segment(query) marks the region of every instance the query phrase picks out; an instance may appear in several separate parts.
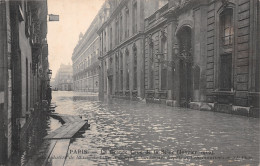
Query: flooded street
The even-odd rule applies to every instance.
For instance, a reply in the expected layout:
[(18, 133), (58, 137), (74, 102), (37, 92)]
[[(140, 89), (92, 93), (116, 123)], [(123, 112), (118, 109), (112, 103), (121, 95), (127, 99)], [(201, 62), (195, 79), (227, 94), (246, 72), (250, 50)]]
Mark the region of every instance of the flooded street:
[[(148, 104), (122, 100), (114, 100), (109, 103), (101, 103), (95, 94), (79, 92), (59, 92), (53, 92), (53, 98), (52, 102), (56, 102), (56, 113), (75, 115), (79, 115), (89, 120), (90, 128), (76, 138), (71, 142), (65, 163), (66, 166), (77, 165), (159, 165), (221, 165), (221, 163), (228, 163), (235, 166), (240, 165), (258, 165), (259, 161), (259, 119), (212, 112), (206, 112), (180, 108), (175, 108), (152, 104)], [(50, 123), (56, 123), (55, 121)]]

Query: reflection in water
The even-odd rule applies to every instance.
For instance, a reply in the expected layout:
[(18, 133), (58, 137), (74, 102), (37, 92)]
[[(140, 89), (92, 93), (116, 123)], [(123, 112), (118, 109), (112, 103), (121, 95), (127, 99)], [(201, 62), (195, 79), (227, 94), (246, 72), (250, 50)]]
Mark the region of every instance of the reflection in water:
[(35, 116), (36, 118), (31, 121), (26, 131), (22, 137), (24, 139), (21, 139), (20, 144), (20, 150), (21, 151), (16, 154), (17, 155), (12, 157), (11, 165), (23, 165), (27, 163), (39, 149), (43, 142), (43, 137), (44, 137), (51, 132), (55, 130), (62, 125), (59, 121), (58, 121), (45, 115), (43, 112), (39, 112), (39, 115)]
[[(70, 145), (67, 159), (65, 165), (146, 165), (183, 165), (187, 164), (194, 165), (217, 165), (225, 163), (236, 166), (248, 164), (257, 165), (259, 160), (259, 120), (257, 119), (218, 113), (210, 112), (204, 112), (193, 110), (168, 107), (154, 104), (147, 104), (122, 100), (114, 100), (108, 103), (102, 103), (97, 100), (97, 96), (90, 94), (79, 92), (55, 92), (53, 96), (57, 106), (56, 112), (63, 114), (80, 115), (88, 119), (90, 124), (90, 130), (86, 130), (83, 134), (83, 138), (75, 138)], [(196, 153), (191, 154), (185, 151), (195, 151)]]
[[(160, 165), (227, 165), (231, 166), (246, 165), (258, 165), (259, 159), (259, 119), (212, 112), (206, 112), (180, 108), (174, 108), (161, 105), (132, 102), (118, 99), (108, 103), (103, 103), (97, 100), (97, 95), (93, 94), (78, 92), (59, 92), (53, 92), (53, 101), (57, 105), (56, 112), (62, 114), (79, 115), (83, 118), (86, 118), (90, 124), (90, 128), (78, 134), (71, 142), (65, 163), (66, 166), (77, 165)], [(22, 162), (26, 161), (31, 155), (35, 145), (42, 141), (33, 137), (41, 138), (48, 133), (61, 125), (56, 119), (41, 119), (48, 123), (35, 123), (40, 126), (30, 133), (25, 141), (27, 145), (22, 152)]]

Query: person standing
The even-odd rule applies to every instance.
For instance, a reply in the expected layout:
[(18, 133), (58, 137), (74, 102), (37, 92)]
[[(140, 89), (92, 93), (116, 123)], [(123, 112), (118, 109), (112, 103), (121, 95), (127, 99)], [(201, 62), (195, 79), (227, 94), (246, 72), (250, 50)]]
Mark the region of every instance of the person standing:
[(46, 98), (48, 102), (48, 106), (49, 105), (51, 104), (52, 96), (52, 90), (50, 86), (51, 85), (48, 85), (46, 91)]

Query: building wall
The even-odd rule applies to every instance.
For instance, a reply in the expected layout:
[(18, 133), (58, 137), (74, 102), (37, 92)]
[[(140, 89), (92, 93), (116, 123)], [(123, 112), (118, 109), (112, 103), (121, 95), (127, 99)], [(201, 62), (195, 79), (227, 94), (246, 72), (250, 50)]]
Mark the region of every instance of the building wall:
[[(32, 57), (32, 48), (30, 43), (29, 42), (30, 39), (26, 36), (25, 31), (25, 21), (20, 21), (18, 27), (19, 25), (19, 45), (21, 52), (21, 79), (22, 81), (21, 88), (22, 108), (22, 117), (24, 117), (26, 116), (26, 112), (29, 111), (30, 105), (31, 107), (30, 100), (30, 96), (29, 96), (31, 88), (31, 83), (30, 79), (32, 71), (31, 72)], [(22, 10), (25, 11), (25, 5), (23, 2), (22, 6)], [(28, 73), (28, 74), (25, 73), (29, 72)], [(27, 106), (28, 103), (28, 108)], [(28, 82), (28, 86), (27, 84)]]
[[(252, 0), (202, 1), (189, 1), (185, 0), (179, 1), (169, 0), (169, 2), (161, 1), (121, 1), (117, 3), (112, 0), (103, 5), (109, 7), (109, 13), (104, 22), (98, 31), (101, 40), (100, 47), (100, 89), (99, 93), (101, 98), (108, 96), (130, 99), (137, 97), (145, 97), (147, 102), (163, 103), (173, 106), (179, 106), (230, 113), (254, 116), (258, 116), (257, 110), (259, 110), (259, 68), (256, 64), (259, 59), (256, 46), (259, 41), (257, 37), (259, 29), (259, 0)], [(134, 90), (134, 50), (137, 50), (137, 59), (138, 77), (137, 90)], [(232, 8), (232, 13), (230, 25), (224, 25), (231, 27), (228, 37), (222, 38), (228, 31), (222, 31), (224, 24), (221, 20), (228, 18)], [(134, 5), (137, 4), (137, 17), (133, 17)], [(228, 71), (221, 73), (223, 67), (230, 71), (230, 75), (227, 75)], [(137, 26), (137, 31), (134, 30), (135, 20), (132, 18), (136, 18)], [(123, 26), (119, 26), (119, 32), (117, 25), (121, 23), (121, 16)], [(226, 55), (231, 55), (231, 61), (223, 58), (230, 58)], [(127, 63), (127, 55), (129, 55), (129, 60)], [(122, 59), (122, 71), (121, 69), (121, 58)], [(130, 17), (126, 17), (128, 12)], [(117, 62), (119, 58), (119, 68)], [(123, 75), (121, 80), (121, 70)], [(222, 86), (231, 86), (227, 88)], [(123, 34), (120, 33), (122, 28)], [(223, 14), (227, 14), (224, 18)]]
[(98, 92), (99, 86), (99, 81), (98, 77), (99, 72), (98, 57), (100, 49), (100, 41), (98, 37), (96, 32), (98, 27), (100, 23), (99, 17), (97, 15), (91, 24), (91, 25), (83, 36), (83, 34), (80, 35), (79, 41), (77, 45), (74, 50), (72, 58), (73, 64), (73, 86), (75, 91), (97, 92)]
[[(222, 112), (254, 116), (258, 116), (257, 110), (259, 106), (256, 101), (259, 99), (259, 90), (255, 87), (259, 87), (259, 77), (255, 76), (260, 72), (255, 62), (258, 58), (256, 44), (258, 31), (257, 22), (259, 6), (259, 1), (255, 0), (247, 0), (231, 1), (188, 1), (190, 2), (180, 1), (179, 3), (170, 1), (168, 6), (163, 7), (145, 20), (145, 89), (147, 101), (151, 102), (166, 103), (173, 106), (184, 106), (199, 109), (213, 110)], [(220, 14), (223, 10), (231, 8), (233, 12), (233, 16), (231, 22), (234, 31), (232, 35), (232, 45), (227, 48), (221, 45), (221, 27)], [(222, 91), (220, 83), (224, 76), (220, 75), (221, 69), (221, 63), (220, 56), (232, 53), (231, 72), (231, 86), (230, 90)], [(162, 81), (160, 76), (161, 72), (161, 66), (166, 64), (160, 62), (156, 55), (161, 54), (161, 38), (163, 29), (165, 29), (168, 46), (166, 59), (167, 65), (167, 90), (161, 90), (160, 87)], [(191, 63), (181, 53), (182, 49), (181, 37), (186, 35), (182, 32), (185, 28), (190, 29), (191, 33), (190, 39), (191, 45)], [(183, 102), (182, 87), (186, 81), (190, 81), (191, 97)], [(184, 78), (185, 74), (188, 70), (188, 65), (186, 69), (180, 67), (184, 61), (183, 58), (187, 61), (186, 65), (191, 64), (190, 77)], [(150, 85), (151, 75), (151, 58), (154, 58), (153, 86)], [(151, 44), (155, 55), (151, 56), (150, 49)]]
[(160, 5), (164, 5), (165, 1), (156, 1), (152, 0), (150, 1), (136, 0), (128, 1), (124, 0), (117, 2), (111, 0), (106, 2), (109, 9), (109, 17), (105, 17), (105, 21), (98, 31), (101, 42), (100, 65), (100, 80), (101, 82), (99, 94), (101, 98), (109, 96), (131, 99), (144, 98), (144, 34), (144, 19), (150, 15), (154, 11), (158, 9)]
[(59, 69), (56, 74), (55, 79), (55, 87), (57, 90), (64, 91), (72, 91), (73, 89), (73, 70), (71, 65), (67, 65), (61, 64)]
[[(249, 103), (250, 93), (256, 93), (258, 85), (256, 85), (257, 81), (254, 73), (259, 73), (259, 70), (254, 62), (257, 58), (257, 51), (255, 45), (256, 44), (257, 24), (257, 6), (259, 5), (259, 1), (249, 0), (240, 0), (238, 1), (230, 1), (227, 7), (233, 8), (234, 16), (234, 40), (232, 62), (232, 77), (233, 81), (232, 88), (232, 101), (228, 101), (236, 106), (247, 107), (251, 105)], [(217, 36), (219, 32), (218, 28), (219, 12), (218, 10), (223, 10), (221, 2), (216, 2), (211, 4), (208, 9), (208, 40), (207, 69), (208, 73), (207, 80), (207, 88), (210, 94), (213, 94), (210, 92), (218, 90), (219, 87), (218, 82), (220, 78), (218, 70), (220, 64), (218, 57), (219, 53)], [(219, 101), (219, 104), (217, 104), (217, 109), (224, 111), (223, 101)], [(228, 100), (229, 95), (224, 95), (224, 99)], [(220, 94), (214, 96), (219, 99)], [(207, 98), (212, 101), (212, 98)]]
[[(20, 142), (22, 139), (26, 130), (25, 124), (29, 124), (32, 119), (29, 110), (33, 110), (34, 104), (37, 102), (42, 102), (37, 99), (31, 100), (33, 98), (37, 96), (42, 96), (40, 89), (44, 90), (44, 87), (40, 87), (37, 82), (43, 81), (43, 78), (39, 76), (36, 67), (33, 75), (32, 66), (39, 66), (38, 61), (31, 61), (34, 57), (33, 50), (41, 49), (43, 39), (45, 39), (47, 31), (43, 28), (48, 26), (46, 22), (40, 20), (46, 20), (47, 15), (46, 8), (47, 10), (47, 5), (46, 1), (28, 3), (25, 1), (17, 2), (19, 1), (4, 1), (6, 0), (0, 2), (0, 52), (1, 50), (0, 59), (0, 105), (1, 109), (0, 118), (0, 165), (7, 165), (7, 160), (19, 152)], [(35, 26), (35, 22), (40, 23), (39, 32), (31, 31), (31, 27)], [(31, 10), (28, 9), (34, 7), (34, 12), (38, 12), (37, 17), (33, 22), (29, 22), (30, 18), (36, 16)], [(35, 46), (34, 37), (38, 37), (37, 49)], [(42, 57), (41, 53), (37, 52), (37, 59)], [(40, 63), (46, 64), (45, 60)], [(47, 69), (43, 68), (44, 72)], [(41, 8), (39, 13), (39, 7)], [(41, 99), (45, 98), (39, 97)]]
[(11, 120), (12, 102), (11, 98), (12, 94), (12, 87), (11, 80), (12, 82), (10, 65), (11, 47), (10, 24), (10, 13), (9, 15), (10, 6), (8, 2), (3, 1), (1, 2), (0, 3), (0, 23), (1, 21), (0, 28), (0, 37), (1, 35), (0, 44), (0, 49), (1, 53), (0, 58), (0, 108), (1, 111), (0, 116), (0, 127), (1, 125), (0, 132), (0, 164), (4, 163), (11, 155), (12, 145), (12, 124)]

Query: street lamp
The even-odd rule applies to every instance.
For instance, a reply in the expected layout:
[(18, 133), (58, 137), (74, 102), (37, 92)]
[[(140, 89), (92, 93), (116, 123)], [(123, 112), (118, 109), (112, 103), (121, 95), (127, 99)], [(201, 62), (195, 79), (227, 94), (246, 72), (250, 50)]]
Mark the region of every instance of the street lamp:
[(47, 72), (49, 80), (51, 80), (52, 74), (52, 70), (48, 69), (48, 72)]
[(173, 51), (176, 57), (177, 56), (179, 55), (179, 48), (177, 44), (175, 44), (173, 48)]

